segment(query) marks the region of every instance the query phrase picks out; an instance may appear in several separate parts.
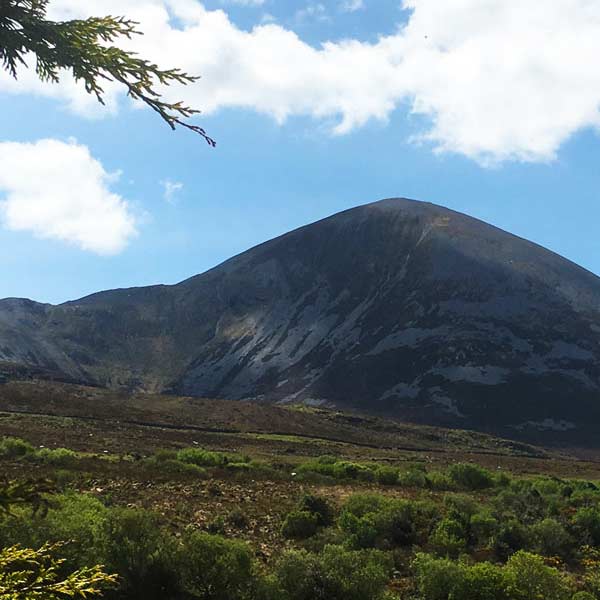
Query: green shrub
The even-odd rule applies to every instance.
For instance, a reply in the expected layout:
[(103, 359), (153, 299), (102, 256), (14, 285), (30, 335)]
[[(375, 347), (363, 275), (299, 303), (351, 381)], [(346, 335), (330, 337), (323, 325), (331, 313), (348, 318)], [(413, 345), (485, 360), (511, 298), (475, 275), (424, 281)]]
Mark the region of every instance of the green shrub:
[(429, 544), (436, 553), (442, 556), (455, 558), (465, 551), (467, 546), (466, 533), (461, 523), (455, 519), (445, 518), (438, 523), (429, 540)]
[(227, 516), (227, 522), (234, 527), (238, 529), (242, 529), (246, 528), (249, 524), (249, 520), (247, 515), (239, 508), (234, 508)]
[(577, 533), (581, 544), (583, 545), (587, 544), (596, 546), (600, 545), (600, 509), (597, 507), (583, 507), (578, 509), (572, 519), (574, 529)]
[(519, 550), (532, 548), (533, 544), (530, 533), (527, 528), (514, 518), (510, 518), (501, 522), (494, 541), (494, 549), (496, 553), (501, 559), (506, 560), (510, 555)]
[(35, 452), (35, 460), (49, 465), (61, 467), (72, 467), (77, 465), (79, 458), (79, 454), (67, 448), (61, 448), (53, 449), (43, 448)]
[(348, 479), (355, 480), (374, 481), (375, 474), (372, 466), (367, 466), (362, 464), (345, 461), (341, 461), (329, 456), (324, 456), (314, 461), (309, 461), (302, 464), (298, 467), (298, 472), (303, 474), (310, 473), (315, 473), (327, 477), (344, 480)]
[(177, 460), (177, 451), (169, 449), (160, 449), (155, 452), (154, 457), (150, 457), (157, 462), (172, 460)]
[(383, 496), (372, 494), (357, 494), (350, 497), (343, 506), (339, 520), (340, 528), (347, 534), (350, 545), (356, 548), (362, 548), (381, 547), (379, 548), (410, 546), (417, 542), (420, 526), (426, 519), (425, 514), (425, 504), (408, 500), (387, 498)]
[(405, 487), (426, 488), (432, 485), (425, 470), (417, 467), (413, 467), (408, 470), (399, 474), (398, 479), (399, 484)]
[(416, 585), (420, 600), (569, 600), (572, 592), (572, 581), (556, 569), (546, 566), (541, 557), (519, 550), (504, 567), (485, 562), (473, 565), (444, 558), (438, 558), (422, 553), (418, 554), (412, 564), (415, 575)]
[(298, 504), (297, 509), (303, 512), (308, 512), (316, 516), (318, 526), (330, 526), (334, 520), (334, 513), (333, 509), (327, 500), (323, 497), (318, 495), (308, 493), (303, 495)]
[(0, 457), (7, 458), (20, 458), (34, 453), (35, 449), (31, 444), (19, 438), (9, 437), (4, 437), (0, 439)]
[(379, 466), (375, 471), (375, 478), (377, 482), (383, 485), (397, 485), (399, 478), (399, 472), (397, 468), (386, 466)]
[(494, 483), (493, 475), (486, 469), (478, 465), (467, 463), (458, 463), (451, 466), (448, 470), (448, 475), (452, 481), (462, 488), (470, 490), (480, 490), (493, 487)]
[(428, 554), (422, 553), (418, 553), (413, 561), (412, 566), (415, 576), (415, 581), (416, 587), (419, 593), (419, 598), (423, 600), (447, 600), (454, 597), (454, 591), (458, 589), (462, 582), (464, 567), (459, 563), (446, 558), (438, 558)]
[(338, 546), (327, 546), (319, 556), (303, 551), (291, 551), (285, 554), (276, 569), (276, 579), (279, 589), (278, 600), (314, 600), (318, 599), (337, 600), (383, 600), (386, 592), (386, 585), (390, 576), (392, 565), (389, 559), (382, 553), (375, 551), (350, 551)]
[(207, 451), (199, 448), (190, 447), (178, 451), (176, 455), (178, 461), (189, 463), (199, 466), (214, 467), (222, 467), (231, 461), (228, 455), (218, 452)]
[(458, 489), (457, 485), (451, 477), (446, 473), (437, 471), (433, 471), (427, 475), (428, 486), (435, 490), (445, 490), (449, 491)]
[(208, 522), (206, 528), (209, 533), (215, 535), (224, 535), (226, 528), (226, 523), (224, 518), (222, 515), (218, 515)]
[(249, 600), (254, 597), (254, 591), (257, 586), (257, 572), (252, 552), (245, 543), (231, 540), (201, 532), (194, 532), (185, 537), (183, 544), (183, 549), (179, 556), (182, 582), (182, 587), (193, 598), (208, 600)]
[(179, 460), (169, 459), (158, 460), (153, 457), (144, 460), (144, 466), (152, 470), (161, 473), (179, 475), (189, 475), (203, 479), (208, 476), (205, 468), (190, 462), (184, 462)]
[(546, 519), (535, 524), (530, 528), (534, 539), (537, 552), (546, 556), (556, 556), (566, 558), (571, 554), (574, 544), (573, 540), (561, 523), (553, 519)]
[(499, 528), (499, 524), (496, 518), (491, 514), (487, 512), (480, 512), (473, 515), (470, 520), (470, 527), (472, 536), (475, 543), (487, 547), (492, 541)]
[(511, 600), (570, 600), (572, 592), (572, 585), (566, 576), (554, 568), (547, 566), (541, 557), (524, 551), (519, 551), (510, 558), (504, 569), (506, 580), (506, 589)]
[(597, 600), (596, 596), (588, 592), (584, 591), (579, 591), (573, 595), (571, 600)]
[(282, 535), (287, 538), (300, 539), (305, 539), (311, 537), (316, 533), (318, 526), (318, 519), (315, 514), (307, 511), (293, 510), (286, 517), (283, 523), (281, 531)]
[(182, 558), (179, 554), (175, 540), (163, 530), (157, 515), (137, 509), (117, 508), (109, 511), (100, 533), (100, 542), (104, 557), (104, 563), (110, 571), (119, 574), (120, 592), (129, 600), (161, 600), (180, 597), (177, 593), (179, 586), (179, 571)]
[(487, 562), (483, 562), (463, 569), (462, 577), (460, 578), (454, 591), (454, 598), (462, 600), (511, 600), (506, 590), (505, 576), (502, 567)]
[(66, 493), (53, 495), (47, 515), (32, 515), (29, 510), (16, 513), (18, 518), (0, 519), (0, 546), (8, 546), (18, 544), (28, 547), (40, 548), (44, 543), (70, 542), (61, 547), (61, 556), (67, 560), (67, 567), (73, 569), (96, 564), (106, 564), (99, 543), (100, 532), (109, 512), (102, 502), (93, 496), (71, 492)]

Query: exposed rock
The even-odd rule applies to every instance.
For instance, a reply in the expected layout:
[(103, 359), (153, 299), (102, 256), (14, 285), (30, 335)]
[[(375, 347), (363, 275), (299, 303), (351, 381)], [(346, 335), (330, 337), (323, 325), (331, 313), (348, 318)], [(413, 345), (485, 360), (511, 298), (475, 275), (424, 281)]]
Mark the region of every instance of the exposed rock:
[(203, 274), (175, 285), (107, 291), (56, 307), (18, 299), (0, 300), (0, 360), (9, 366), (0, 370), (5, 375), (16, 368), (95, 385), (233, 399), (254, 399), (272, 402), (299, 402), (393, 414), (405, 418), (492, 429), (529, 423), (568, 423), (576, 428), (600, 423), (600, 278), (553, 253), (470, 217), (434, 205), (402, 199), (391, 199), (349, 210), (262, 244)]

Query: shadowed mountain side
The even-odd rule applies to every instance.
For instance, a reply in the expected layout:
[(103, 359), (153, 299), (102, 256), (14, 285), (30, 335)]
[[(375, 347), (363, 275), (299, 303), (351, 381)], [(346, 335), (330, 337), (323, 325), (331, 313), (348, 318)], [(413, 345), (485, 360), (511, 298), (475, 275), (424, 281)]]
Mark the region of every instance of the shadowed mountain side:
[(104, 292), (55, 307), (16, 299), (0, 301), (0, 359), (15, 369), (51, 374), (56, 378), (108, 387), (232, 399), (250, 398), (270, 402), (301, 402), (332, 405), (428, 422), (502, 431), (568, 430), (581, 433), (600, 424), (600, 279), (552, 252), (472, 218), (438, 206), (394, 198), (352, 209), (262, 244), (201, 275), (174, 286), (156, 286)]

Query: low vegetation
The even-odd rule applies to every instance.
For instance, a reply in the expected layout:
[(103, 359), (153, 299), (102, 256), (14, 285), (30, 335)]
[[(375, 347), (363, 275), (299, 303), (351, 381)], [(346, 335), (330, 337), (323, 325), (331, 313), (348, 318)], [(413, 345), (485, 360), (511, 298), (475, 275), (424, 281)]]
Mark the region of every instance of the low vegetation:
[[(423, 463), (354, 462), (338, 456), (303, 457), (292, 464), (275, 456), (271, 459), (206, 449), (198, 446), (156, 451), (151, 455), (83, 453), (63, 448), (40, 448), (15, 437), (0, 439), (0, 464), (12, 468), (11, 473), (38, 473), (37, 479), (14, 476), (0, 485), (0, 578), (0, 599), (96, 597), (118, 600), (311, 600), (323, 598), (334, 600), (600, 600), (600, 489), (595, 481), (558, 478), (554, 476), (515, 476), (503, 469), (492, 471), (474, 463), (457, 462), (446, 468), (429, 468)], [(188, 493), (184, 502), (175, 491), (162, 493), (153, 505), (146, 499), (157, 488)], [(45, 581), (46, 595), (31, 595), (31, 580)], [(255, 493), (260, 481), (266, 499), (259, 501)], [(147, 494), (134, 493), (141, 487)]]

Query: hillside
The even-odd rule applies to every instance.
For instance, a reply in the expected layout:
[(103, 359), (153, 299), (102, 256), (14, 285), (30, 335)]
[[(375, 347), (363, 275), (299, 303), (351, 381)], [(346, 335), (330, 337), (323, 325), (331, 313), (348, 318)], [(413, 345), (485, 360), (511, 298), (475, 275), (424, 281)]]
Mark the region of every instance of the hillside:
[(348, 210), (260, 245), (203, 274), (176, 285), (107, 291), (55, 307), (17, 298), (0, 301), (0, 358), (5, 379), (41, 377), (127, 390), (229, 399), (251, 399), (269, 402), (300, 402), (395, 416), (409, 420), (499, 432), (506, 435), (537, 434), (538, 430), (566, 431), (578, 437), (592, 436), (600, 417), (600, 278), (540, 247), (470, 217), (434, 205), (401, 199), (392, 199)]

